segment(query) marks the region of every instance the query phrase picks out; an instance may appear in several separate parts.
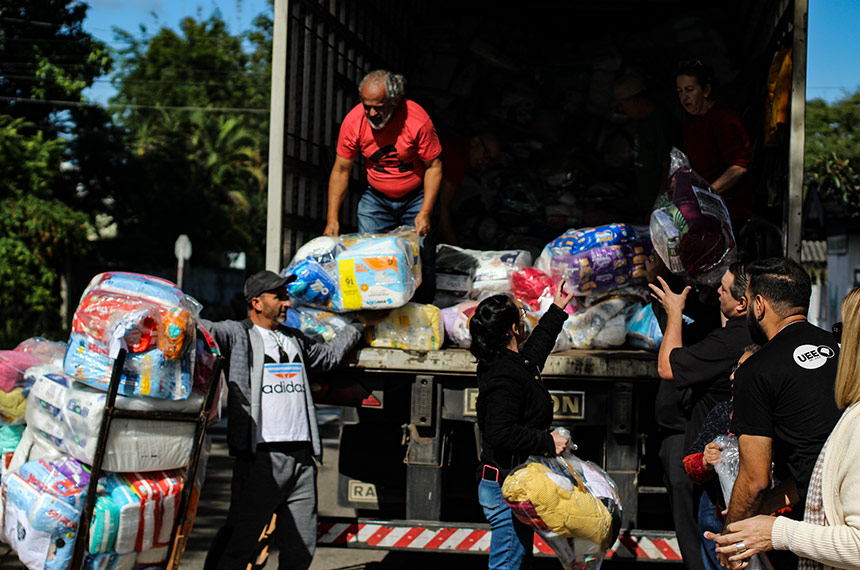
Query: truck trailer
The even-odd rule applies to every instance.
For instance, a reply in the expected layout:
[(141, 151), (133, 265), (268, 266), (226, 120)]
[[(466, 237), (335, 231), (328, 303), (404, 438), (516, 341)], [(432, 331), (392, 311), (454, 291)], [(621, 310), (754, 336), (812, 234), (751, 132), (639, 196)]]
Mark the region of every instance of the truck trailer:
[[(747, 175), (754, 179), (756, 214), (782, 227), (786, 254), (799, 259), (804, 139), (807, 0), (707, 0), (699, 2), (672, 0), (537, 0), (531, 3), (367, 0), (275, 0), (266, 257), (267, 268), (279, 272), (302, 244), (321, 234), (325, 224), (328, 176), (333, 163), (340, 121), (357, 102), (358, 80), (371, 69), (387, 68), (407, 77), (407, 96), (426, 108), (437, 125), (489, 128), (519, 159), (510, 168), (541, 171), (533, 177), (553, 189), (576, 188), (583, 172), (617, 181), (629, 178), (630, 157), (625, 155), (625, 125), (612, 106), (612, 80), (629, 70), (645, 74), (658, 86), (653, 95), (681, 116), (674, 87), (674, 69), (679, 59), (699, 59), (714, 69), (719, 98), (738, 111), (750, 135), (754, 161)], [(344, 407), (339, 449), (339, 502), (356, 510), (357, 517), (320, 520), (319, 543), (349, 547), (488, 552), (490, 535), (476, 498), (477, 437), (475, 360), (467, 350), (413, 351), (364, 347), (339, 369), (312, 380), (317, 403)], [(659, 440), (652, 410), (658, 383), (655, 354), (637, 350), (574, 350), (550, 356), (543, 377), (553, 397), (556, 425), (569, 427), (579, 456), (602, 465), (618, 484), (623, 504), (623, 531), (609, 554), (609, 559), (680, 560), (656, 452)], [(789, 49), (791, 66), (787, 116), (777, 125), (771, 116), (774, 93), (772, 66)], [(597, 225), (587, 212), (611, 211), (619, 195), (592, 196), (578, 221), (581, 227)], [(356, 168), (340, 227), (353, 225), (361, 180), (360, 166)], [(534, 227), (534, 214), (521, 213), (521, 218), (505, 218), (505, 228)], [(536, 538), (535, 552), (551, 555), (549, 548)], [(557, 161), (559, 146), (576, 160)], [(481, 249), (500, 249), (495, 242)], [(545, 174), (555, 166), (554, 178)]]

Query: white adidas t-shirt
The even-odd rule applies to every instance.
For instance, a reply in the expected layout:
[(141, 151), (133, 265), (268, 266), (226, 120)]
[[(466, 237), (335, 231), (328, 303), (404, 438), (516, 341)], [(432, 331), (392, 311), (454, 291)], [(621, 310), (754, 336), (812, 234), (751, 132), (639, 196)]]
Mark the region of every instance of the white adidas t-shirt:
[(261, 414), (257, 437), (257, 442), (295, 442), (310, 441), (309, 419), (307, 410), (306, 395), (309, 385), (301, 353), (297, 342), (279, 331), (274, 331), (255, 325), (256, 330), (263, 337), (265, 352), (261, 399)]

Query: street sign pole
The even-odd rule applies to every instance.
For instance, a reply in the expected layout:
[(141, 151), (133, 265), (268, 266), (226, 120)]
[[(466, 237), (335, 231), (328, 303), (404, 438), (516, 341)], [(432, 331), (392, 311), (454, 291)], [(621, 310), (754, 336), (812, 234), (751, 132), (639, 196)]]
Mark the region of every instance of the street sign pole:
[(184, 265), (185, 260), (190, 259), (192, 252), (192, 247), (190, 239), (187, 235), (183, 234), (177, 238), (175, 245), (175, 255), (178, 261), (177, 272), (177, 279), (176, 281), (178, 288), (182, 289), (183, 285)]

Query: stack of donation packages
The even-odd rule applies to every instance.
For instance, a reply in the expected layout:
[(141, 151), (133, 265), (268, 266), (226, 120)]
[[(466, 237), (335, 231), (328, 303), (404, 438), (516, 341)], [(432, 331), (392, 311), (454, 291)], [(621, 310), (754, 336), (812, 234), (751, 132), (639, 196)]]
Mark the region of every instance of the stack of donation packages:
[(323, 341), (329, 340), (344, 326), (349, 316), (336, 314), (360, 310), (392, 310), (381, 322), (367, 328), (365, 338), (370, 346), (399, 348), (415, 350), (437, 350), (441, 348), (444, 337), (439, 309), (433, 305), (409, 302), (421, 282), (420, 239), (412, 228), (402, 227), (389, 234), (350, 234), (335, 238), (323, 236), (312, 240), (299, 249), (290, 264), (282, 271), (282, 275), (295, 275), (297, 279), (286, 286), (294, 304), (287, 323), (297, 325), (307, 335)]
[(327, 341), (341, 328), (351, 310), (386, 309), (391, 311), (379, 324), (368, 328), (364, 339), (371, 346), (427, 351), (450, 346), (470, 348), (469, 322), (480, 301), (494, 294), (509, 294), (524, 311), (527, 332), (533, 329), (550, 305), (561, 281), (576, 298), (566, 309), (570, 314), (553, 350), (617, 348), (622, 346), (657, 351), (663, 336), (651, 307), (646, 262), (655, 251), (671, 270), (691, 282), (713, 285), (732, 257), (734, 241), (722, 198), (709, 190), (678, 151), (673, 151), (673, 173), (656, 202), (649, 227), (620, 223), (569, 229), (545, 245), (533, 263), (532, 253), (524, 249), (482, 251), (440, 243), (436, 250), (436, 295), (431, 305), (409, 302), (421, 278), (417, 235), (408, 227), (389, 234), (315, 238), (302, 247), (281, 275), (296, 275), (297, 279), (287, 286), (293, 302), (289, 323), (316, 337)]
[[(167, 280), (140, 274), (113, 272), (96, 275), (85, 290), (74, 315), (72, 331), (63, 359), (27, 369), (25, 376), (29, 379), (24, 428), (2, 480), (4, 513), (2, 519), (2, 533), (28, 569), (68, 569), (79, 532), (79, 524), (90, 477), (98, 476), (97, 498), (87, 538), (85, 569), (164, 568), (194, 441), (195, 423), (160, 419), (113, 419), (102, 457), (102, 473), (92, 474), (115, 354), (121, 347), (127, 350), (115, 408), (145, 412), (168, 412), (199, 413), (218, 350), (213, 338), (197, 325), (200, 305)], [(217, 396), (208, 421), (219, 420), (220, 400)], [(194, 493), (201, 484), (204, 470), (200, 465)], [(193, 494), (188, 517), (192, 519), (197, 497)], [(0, 446), (4, 438), (0, 427)]]

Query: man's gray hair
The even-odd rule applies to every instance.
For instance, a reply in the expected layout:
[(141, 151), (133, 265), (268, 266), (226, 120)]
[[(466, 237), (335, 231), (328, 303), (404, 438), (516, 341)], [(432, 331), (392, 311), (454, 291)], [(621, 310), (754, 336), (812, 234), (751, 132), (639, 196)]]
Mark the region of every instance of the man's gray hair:
[(405, 80), (403, 75), (393, 73), (387, 70), (374, 70), (365, 75), (358, 86), (359, 95), (360, 97), (364, 85), (369, 82), (374, 83), (380, 83), (385, 86), (387, 100), (398, 101), (402, 99), (405, 93)]

